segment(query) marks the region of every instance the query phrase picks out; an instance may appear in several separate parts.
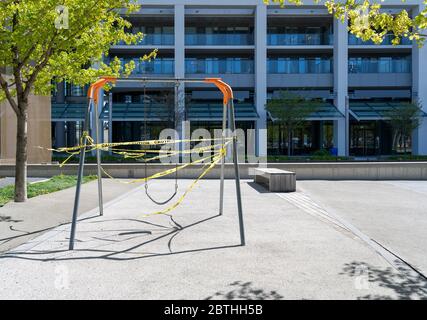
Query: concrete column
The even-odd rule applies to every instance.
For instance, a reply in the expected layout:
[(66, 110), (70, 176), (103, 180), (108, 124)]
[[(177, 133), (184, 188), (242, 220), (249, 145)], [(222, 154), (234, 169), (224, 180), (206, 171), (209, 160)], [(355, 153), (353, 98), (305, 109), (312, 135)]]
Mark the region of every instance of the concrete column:
[[(113, 142), (113, 115), (112, 117), (113, 109), (113, 94), (110, 90), (108, 97), (108, 138), (108, 142), (111, 143)], [(110, 153), (111, 155), (111, 152)]]
[[(334, 67), (334, 104), (342, 114), (346, 115), (346, 98), (348, 94), (348, 40), (347, 21), (344, 23), (334, 18), (334, 47), (333, 51)], [(343, 156), (347, 155), (346, 136), (346, 119), (342, 118), (334, 121), (334, 147), (338, 148), (338, 155)]]
[(55, 147), (57, 148), (66, 146), (65, 145), (65, 122), (63, 121), (59, 121), (55, 122)]
[(265, 105), (267, 101), (267, 39), (267, 6), (264, 4), (257, 4), (255, 11), (255, 104), (259, 118), (256, 122), (256, 155), (259, 157), (266, 157), (267, 153), (267, 115), (265, 109)]
[(65, 103), (65, 83), (63, 82), (61, 82), (56, 84), (57, 88), (57, 91), (56, 95), (55, 100), (57, 103)]
[[(181, 79), (185, 78), (185, 6), (182, 4), (176, 4), (174, 7), (174, 32), (175, 48), (174, 50), (175, 60), (174, 64), (175, 78)], [(185, 119), (185, 86), (183, 82), (179, 86), (175, 87), (175, 92), (177, 104), (175, 107), (175, 113), (176, 117), (175, 122), (175, 128), (178, 133), (178, 138), (183, 140), (186, 135), (185, 129), (186, 127), (184, 123)], [(187, 148), (182, 143), (175, 147), (181, 150)]]
[[(414, 102), (421, 102), (423, 111), (427, 113), (427, 47), (425, 44), (422, 48), (418, 48), (417, 44), (414, 44), (412, 51), (412, 97)], [(427, 155), (427, 119), (423, 118), (420, 126), (414, 131), (412, 139), (412, 153), (416, 155)], [(416, 15), (426, 7), (422, 3), (418, 8), (414, 9), (413, 14)]]

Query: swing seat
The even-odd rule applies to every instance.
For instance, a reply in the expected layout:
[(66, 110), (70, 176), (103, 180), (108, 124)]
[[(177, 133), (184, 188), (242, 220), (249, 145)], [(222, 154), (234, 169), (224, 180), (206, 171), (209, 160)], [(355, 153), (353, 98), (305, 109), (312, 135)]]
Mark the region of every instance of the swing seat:
[(158, 205), (164, 205), (168, 203), (176, 196), (178, 190), (178, 186), (179, 185), (175, 184), (175, 190), (173, 194), (167, 199), (163, 201), (159, 201), (153, 198), (149, 193), (148, 188), (148, 184), (145, 184), (145, 192), (148, 198), (153, 202)]

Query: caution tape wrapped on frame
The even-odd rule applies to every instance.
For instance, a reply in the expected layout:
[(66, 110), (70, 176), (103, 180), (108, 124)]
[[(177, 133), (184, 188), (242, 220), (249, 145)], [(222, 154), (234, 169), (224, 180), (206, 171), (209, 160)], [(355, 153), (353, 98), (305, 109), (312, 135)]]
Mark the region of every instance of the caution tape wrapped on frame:
[[(122, 182), (128, 184), (142, 182), (146, 182), (150, 180), (163, 177), (174, 173), (194, 164), (204, 163), (203, 169), (201, 173), (186, 189), (174, 204), (164, 209), (149, 214), (145, 214), (141, 217), (147, 217), (153, 215), (165, 214), (171, 211), (181, 204), (187, 195), (202, 178), (206, 175), (226, 156), (227, 150), (227, 146), (231, 143), (233, 138), (227, 137), (208, 139), (180, 139), (176, 140), (172, 139), (148, 140), (135, 141), (131, 142), (101, 143), (97, 144), (89, 134), (85, 131), (82, 135), (79, 145), (71, 147), (63, 147), (49, 150), (56, 152), (61, 152), (69, 154), (67, 158), (61, 162), (60, 167), (66, 165), (71, 158), (83, 152), (91, 152), (96, 150), (105, 151), (110, 151), (115, 154), (124, 156), (126, 158), (138, 159), (143, 158), (144, 162), (152, 161), (181, 154), (202, 153), (209, 151), (214, 153), (213, 154), (154, 174), (143, 178), (134, 179), (130, 181)], [(221, 143), (214, 144), (186, 150), (167, 150), (145, 149), (122, 149), (116, 147), (137, 145), (142, 146), (148, 146), (196, 142), (213, 142), (215, 141), (221, 141)], [(115, 179), (111, 174), (109, 174), (101, 165), (101, 170), (108, 178)], [(156, 153), (159, 155), (149, 158), (145, 158), (148, 153)]]

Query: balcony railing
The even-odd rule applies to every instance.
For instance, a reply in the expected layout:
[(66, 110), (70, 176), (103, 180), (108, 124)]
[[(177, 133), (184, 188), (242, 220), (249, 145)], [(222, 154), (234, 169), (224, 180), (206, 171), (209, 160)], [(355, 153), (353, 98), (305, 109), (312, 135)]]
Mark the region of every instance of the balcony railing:
[[(140, 58), (120, 58), (122, 65), (126, 64), (133, 60), (135, 64), (135, 67), (131, 74), (133, 75), (156, 74), (174, 74), (174, 58), (159, 58), (149, 61), (141, 61)], [(105, 59), (105, 63), (109, 63), (109, 59)]]
[(65, 82), (64, 92), (65, 96), (72, 97), (86, 97), (89, 86), (88, 85), (84, 86), (81, 86), (72, 84)]
[(269, 33), (267, 36), (267, 45), (274, 46), (281, 46), (304, 45), (331, 45), (333, 42), (333, 35), (328, 33), (319, 33), (315, 34), (305, 33)]
[(186, 59), (186, 73), (189, 74), (249, 74), (254, 73), (254, 62), (250, 59), (233, 58), (231, 59)]
[(411, 59), (404, 57), (401, 58), (397, 57), (363, 58), (355, 58), (353, 57), (349, 59), (348, 69), (349, 73), (411, 73)]
[[(162, 33), (158, 34), (145, 34), (143, 39), (134, 45), (145, 45), (149, 46), (150, 45), (168, 45), (173, 46), (174, 44), (174, 34), (172, 33)], [(126, 45), (125, 41), (120, 41), (120, 42), (115, 45)]]
[(289, 57), (285, 58), (272, 58), (268, 59), (267, 64), (267, 72), (271, 74), (312, 74), (333, 73), (333, 64), (332, 59), (326, 58), (294, 58)]
[[(353, 34), (349, 34), (348, 39), (348, 44), (351, 45), (375, 45), (375, 44), (372, 40), (366, 41), (361, 40), (363, 39), (358, 38)], [(394, 35), (390, 34), (387, 34), (384, 39), (381, 45), (392, 45), (392, 40), (394, 39)], [(400, 44), (398, 45), (411, 45), (412, 43), (411, 39), (405, 38), (401, 38)]]
[(133, 71), (132, 75), (151, 74), (174, 74), (174, 60), (172, 59), (154, 59), (156, 60), (148, 61), (135, 61), (136, 63), (136, 67)]
[(188, 45), (222, 45), (233, 46), (254, 45), (254, 38), (253, 34), (249, 33), (244, 33), (240, 34), (238, 33), (234, 33), (226, 34), (228, 33), (216, 34), (188, 34), (188, 32), (185, 36), (185, 44)]

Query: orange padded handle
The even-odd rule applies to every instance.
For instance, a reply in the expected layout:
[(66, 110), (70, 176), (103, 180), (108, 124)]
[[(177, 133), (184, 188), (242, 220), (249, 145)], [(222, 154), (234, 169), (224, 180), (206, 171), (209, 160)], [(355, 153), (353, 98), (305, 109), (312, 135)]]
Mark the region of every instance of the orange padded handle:
[(88, 92), (88, 96), (89, 98), (94, 100), (94, 103), (96, 103), (98, 99), (99, 90), (106, 84), (109, 83), (115, 83), (117, 79), (116, 77), (108, 76), (104, 76), (100, 78), (90, 86)]
[(223, 100), (224, 104), (227, 104), (229, 100), (234, 98), (232, 89), (228, 84), (221, 80), (221, 78), (206, 78), (205, 81), (206, 82), (215, 84), (223, 94)]

